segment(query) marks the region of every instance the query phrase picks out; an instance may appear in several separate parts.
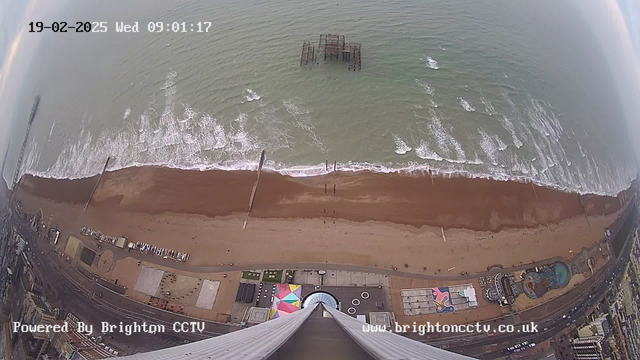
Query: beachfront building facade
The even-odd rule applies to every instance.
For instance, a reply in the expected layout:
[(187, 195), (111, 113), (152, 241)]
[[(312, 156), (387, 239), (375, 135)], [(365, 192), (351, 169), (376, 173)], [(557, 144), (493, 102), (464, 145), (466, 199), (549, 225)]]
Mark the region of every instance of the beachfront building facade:
[(572, 340), (572, 349), (575, 359), (580, 360), (604, 360), (602, 344), (604, 339), (602, 336), (591, 336), (587, 337), (575, 339)]
[(418, 342), (388, 331), (377, 331), (368, 324), (321, 302), (308, 305), (301, 310), (254, 326), (217, 337), (171, 348), (133, 355), (122, 358), (132, 360), (195, 359), (294, 359), (306, 358), (311, 353), (320, 354), (325, 358), (372, 359), (410, 359), (454, 360), (471, 358), (440, 349)]

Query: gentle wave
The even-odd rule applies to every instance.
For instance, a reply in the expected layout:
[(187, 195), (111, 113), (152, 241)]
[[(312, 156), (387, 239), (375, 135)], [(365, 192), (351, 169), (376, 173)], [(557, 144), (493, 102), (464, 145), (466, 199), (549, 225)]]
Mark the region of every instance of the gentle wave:
[(305, 108), (301, 104), (301, 98), (293, 98), (288, 100), (284, 100), (283, 103), (288, 113), (294, 117), (296, 126), (306, 131), (310, 137), (321, 151), (326, 151), (326, 147), (322, 138), (316, 134), (315, 130), (315, 126), (312, 122), (310, 117), (311, 111)]
[(487, 99), (483, 96), (481, 96), (481, 101), (485, 107), (485, 111), (488, 115), (492, 115), (496, 113), (496, 111), (492, 103)]
[(428, 95), (433, 95), (434, 93), (434, 88), (428, 83), (422, 79), (420, 79), (416, 78), (415, 81), (417, 84), (421, 86)]

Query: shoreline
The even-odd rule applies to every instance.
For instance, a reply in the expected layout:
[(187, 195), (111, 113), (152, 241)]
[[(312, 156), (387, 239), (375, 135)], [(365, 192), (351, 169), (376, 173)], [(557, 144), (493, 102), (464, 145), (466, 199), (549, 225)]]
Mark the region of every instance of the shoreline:
[(602, 241), (605, 231), (619, 217), (621, 205), (626, 205), (630, 198), (626, 192), (617, 197), (583, 196), (525, 184), (461, 178), (435, 178), (432, 185), (430, 177), (363, 173), (359, 174), (334, 174), (310, 178), (293, 178), (270, 172), (262, 173), (252, 213), (247, 226), (242, 228), (249, 206), (249, 198), (256, 180), (257, 172), (192, 171), (158, 168), (137, 168), (105, 173), (88, 210), (82, 210), (98, 179), (56, 180), (24, 177), (17, 195), (27, 213), (32, 213), (41, 208), (46, 219), (64, 234), (78, 237), (81, 226), (97, 229), (106, 234), (127, 236), (133, 242), (139, 241), (190, 253), (189, 267), (290, 263), (350, 264), (383, 269), (400, 269), (413, 273), (444, 275), (448, 269), (455, 268), (455, 272), (476, 273), (486, 271), (488, 266), (500, 265), (506, 268), (558, 257), (571, 259), (582, 250)]
[[(580, 216), (608, 215), (619, 211), (630, 197), (630, 190), (623, 191), (617, 196), (582, 195), (517, 181), (500, 181), (477, 178), (431, 176), (427, 174), (411, 174), (363, 172), (336, 172), (310, 177), (293, 177), (263, 170), (250, 218), (285, 218), (322, 219), (326, 222), (342, 219), (356, 222), (377, 221), (418, 227), (427, 226), (497, 232), (503, 229), (535, 228), (541, 225), (557, 224), (562, 220)], [(248, 213), (249, 199), (256, 177), (256, 171), (190, 170), (156, 167), (138, 167), (106, 172), (92, 200), (91, 207), (107, 210), (121, 210), (148, 214), (179, 213), (204, 215), (211, 218)], [(26, 175), (21, 180), (18, 191), (58, 202), (85, 204), (99, 176), (75, 180), (42, 178)]]
[[(456, 178), (479, 179), (501, 182), (517, 182), (534, 185), (559, 191), (583, 195), (614, 196), (628, 189), (636, 180), (632, 179), (629, 184), (614, 193), (606, 193), (589, 190), (583, 191), (560, 185), (536, 180), (523, 175), (474, 173), (468, 170), (457, 169), (453, 170), (440, 169), (424, 164), (420, 165), (411, 163), (407, 164), (399, 163), (399, 167), (388, 167), (382, 163), (353, 162), (343, 163), (337, 163), (337, 169), (333, 171), (334, 165), (328, 162), (314, 165), (302, 165), (286, 167), (272, 167), (268, 160), (262, 170), (279, 174), (286, 177), (299, 178), (308, 178), (328, 175), (333, 173), (354, 174), (359, 174), (363, 173), (414, 176), (434, 176), (434, 178)], [(207, 172), (214, 171), (237, 172), (256, 172), (259, 164), (245, 161), (233, 166), (217, 165), (182, 167), (171, 164), (143, 164), (137, 163), (115, 168), (107, 169), (107, 172), (114, 172), (132, 169), (151, 168), (168, 169), (183, 171), (194, 171)], [(54, 176), (40, 172), (33, 171), (23, 173), (21, 177), (28, 176), (45, 179), (58, 180), (84, 180), (99, 176), (99, 171), (92, 175), (69, 177)], [(479, 165), (485, 163), (461, 162), (445, 159), (444, 162), (452, 165), (456, 164)]]

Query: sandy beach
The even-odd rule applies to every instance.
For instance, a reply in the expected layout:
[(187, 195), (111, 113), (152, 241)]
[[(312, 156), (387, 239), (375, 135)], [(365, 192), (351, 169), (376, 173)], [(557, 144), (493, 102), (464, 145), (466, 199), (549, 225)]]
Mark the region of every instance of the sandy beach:
[[(190, 266), (214, 266), (222, 264), (293, 263), (328, 263), (361, 265), (426, 274), (447, 274), (485, 271), (492, 265), (512, 266), (560, 256), (568, 259), (585, 247), (589, 247), (602, 239), (604, 229), (612, 223), (628, 197), (624, 192), (619, 198), (573, 194), (523, 183), (461, 178), (433, 178), (428, 176), (366, 173), (339, 173), (307, 178), (294, 178), (268, 172), (262, 174), (250, 220), (246, 230), (241, 229), (249, 206), (248, 201), (256, 176), (256, 172), (192, 171), (158, 168), (133, 168), (105, 173), (87, 212), (82, 211), (97, 179), (55, 180), (26, 176), (22, 181), (18, 196), (28, 212), (43, 208), (46, 220), (53, 214), (52, 224), (58, 224), (65, 234), (77, 233), (83, 225), (111, 234), (127, 235), (131, 241), (142, 241), (191, 253)], [(445, 273), (454, 266), (456, 273)], [(445, 230), (446, 242), (441, 227)]]
[[(381, 221), (418, 227), (426, 225), (448, 228), (462, 228), (481, 231), (498, 231), (504, 228), (536, 227), (540, 224), (558, 223), (562, 220), (584, 214), (582, 204), (587, 215), (609, 215), (621, 210), (621, 202), (619, 198), (574, 194), (512, 181), (507, 182), (457, 177), (432, 179), (427, 175), (384, 174), (367, 172), (355, 173), (338, 172), (321, 176), (297, 178), (263, 171), (251, 216), (259, 218), (337, 218), (359, 222), (368, 221)], [(126, 169), (105, 173), (92, 202), (92, 207), (152, 214), (159, 214), (167, 212), (204, 215), (210, 217), (247, 213), (250, 194), (257, 174), (249, 171), (194, 171), (149, 167)], [(56, 180), (37, 178), (27, 175), (21, 183), (21, 189), (34, 195), (60, 202), (86, 203), (98, 177), (76, 180)]]

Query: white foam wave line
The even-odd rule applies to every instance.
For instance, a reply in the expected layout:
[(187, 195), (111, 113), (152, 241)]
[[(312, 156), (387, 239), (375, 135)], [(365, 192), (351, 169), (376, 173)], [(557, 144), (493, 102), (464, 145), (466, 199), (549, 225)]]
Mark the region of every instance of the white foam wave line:
[(519, 161), (518, 157), (514, 154), (512, 154), (511, 161), (512, 164), (511, 171), (516, 172), (522, 173), (522, 174), (526, 175), (530, 173), (530, 170), (523, 162)]
[(502, 141), (498, 135), (493, 135), (493, 138), (496, 142), (498, 146), (498, 150), (503, 151), (508, 148), (507, 144)]
[(403, 155), (407, 153), (413, 149), (407, 145), (405, 141), (395, 134), (393, 134), (395, 145), (396, 146), (395, 153), (401, 155)]
[(482, 128), (478, 128), (478, 132), (481, 136), (480, 146), (489, 159), (492, 165), (496, 166), (498, 165), (497, 160), (497, 148), (494, 142), (490, 136)]
[[(579, 188), (559, 185), (555, 183), (515, 174), (504, 174), (505, 169), (500, 166), (493, 168), (503, 172), (490, 174), (474, 172), (462, 169), (440, 169), (431, 164), (397, 164), (397, 167), (391, 167), (381, 164), (362, 162), (337, 163), (338, 170), (344, 172), (365, 172), (411, 174), (419, 174), (429, 172), (445, 177), (458, 177), (477, 178), (500, 181), (508, 181), (531, 182), (535, 184), (567, 192), (577, 192), (581, 194), (592, 194), (606, 196), (616, 196), (618, 192), (626, 189), (628, 185), (621, 186), (617, 188), (609, 187), (608, 191), (583, 189), (582, 184)], [(258, 162), (245, 161), (231, 164), (219, 164), (184, 166), (177, 166), (170, 164), (158, 162), (154, 163), (133, 163), (125, 167), (109, 166), (108, 171), (114, 171), (123, 169), (153, 166), (186, 170), (209, 171), (213, 170), (232, 171), (256, 171)], [(294, 177), (306, 177), (327, 174), (324, 163), (304, 166), (288, 166), (270, 161), (262, 169)], [(97, 172), (79, 177), (70, 177), (52, 176), (51, 173), (29, 170), (28, 174), (39, 177), (57, 179), (80, 179), (90, 177), (99, 173)], [(575, 167), (579, 173), (579, 177), (584, 184), (584, 177), (580, 172), (579, 168)]]
[[(162, 87), (165, 91), (165, 109), (160, 113), (154, 108), (149, 108), (142, 113), (137, 122), (133, 121), (126, 124), (127, 128), (114, 134), (103, 133), (96, 139), (82, 127), (77, 140), (61, 151), (59, 157), (46, 172), (57, 175), (72, 175), (80, 177), (90, 176), (92, 169), (100, 168), (99, 164), (108, 156), (114, 157), (114, 167), (125, 167), (135, 163), (164, 165), (171, 164), (175, 167), (190, 166), (203, 163), (217, 163), (227, 160), (234, 162), (241, 161), (259, 149), (274, 151), (289, 146), (290, 135), (276, 120), (269, 122), (276, 117), (265, 109), (256, 115), (256, 124), (248, 124), (248, 114), (241, 113), (231, 122), (225, 125), (219, 124), (216, 119), (205, 113), (201, 113), (182, 103), (185, 112), (176, 115), (174, 98), (177, 90), (174, 80), (177, 74), (171, 71), (167, 76)], [(151, 99), (150, 103), (155, 104), (155, 99)], [(264, 128), (255, 128), (259, 125)]]
[(477, 152), (475, 152), (474, 155), (475, 160), (471, 161), (469, 161), (469, 164), (479, 165), (484, 164), (484, 161), (480, 160)]
[(545, 154), (540, 147), (535, 141), (533, 144), (537, 154), (537, 159), (541, 166), (543, 172), (547, 170), (549, 167), (553, 165), (552, 163), (548, 162), (547, 158)]
[(523, 144), (521, 140), (518, 137), (514, 126), (510, 119), (504, 116), (502, 118), (502, 124), (505, 129), (510, 133), (513, 142), (516, 147), (516, 148), (520, 148)]
[(582, 147), (580, 143), (578, 141), (577, 144), (579, 148), (579, 152), (581, 153), (581, 157), (585, 157), (587, 156)]
[(422, 79), (415, 78), (415, 82), (422, 87), (425, 92), (429, 95), (433, 95), (434, 93), (434, 88), (428, 83)]
[(501, 90), (501, 94), (503, 98), (510, 106), (512, 110), (512, 112), (517, 113), (518, 113), (517, 107), (516, 106), (510, 97), (509, 97), (507, 92), (503, 89)]
[(461, 97), (459, 97), (460, 104), (465, 111), (471, 112), (475, 111), (475, 108), (467, 101)]
[(449, 161), (455, 161), (450, 158), (452, 148), (456, 152), (457, 160), (462, 162), (466, 161), (466, 156), (461, 145), (450, 133), (443, 125), (437, 112), (432, 108), (429, 109), (431, 117), (431, 122), (429, 125), (431, 132), (436, 137), (440, 151), (444, 156), (445, 159), (449, 159)]
[(592, 162), (593, 160), (593, 165), (595, 169), (595, 172), (599, 182), (601, 182), (604, 180), (601, 178), (601, 174), (600, 169), (597, 163), (593, 157), (592, 155), (591, 158)]
[[(145, 161), (139, 161), (140, 153), (117, 155), (116, 148), (108, 148), (114, 144), (122, 144), (127, 149), (131, 147), (127, 143), (135, 141), (137, 133), (129, 134), (122, 132), (114, 139), (104, 137), (97, 139), (94, 146), (91, 134), (85, 132), (85, 127), (80, 130), (85, 139), (64, 150), (60, 158), (74, 159), (76, 161), (58, 162), (46, 172), (28, 171), (30, 173), (46, 177), (63, 178), (80, 178), (94, 175), (102, 165), (103, 156), (93, 156), (95, 148), (106, 149), (106, 154), (116, 154), (115, 161), (110, 170), (134, 166), (156, 166), (189, 169), (250, 170), (255, 169), (255, 163), (244, 159), (249, 158), (256, 158), (262, 144), (247, 142), (247, 134), (244, 128), (247, 118), (247, 114), (241, 114), (231, 125), (231, 130), (227, 131), (210, 116), (194, 122), (199, 126), (203, 126), (206, 130), (219, 129), (205, 132), (211, 135), (207, 148), (212, 149), (218, 148), (225, 154), (241, 153), (241, 157), (224, 161), (212, 162), (202, 165), (203, 161), (191, 152), (194, 140), (190, 133), (180, 138), (174, 138), (170, 142), (154, 143), (153, 136), (164, 136), (164, 131), (153, 132), (148, 142), (142, 144), (145, 151), (165, 155), (166, 157), (155, 156)], [(486, 177), (504, 180), (518, 177), (517, 171), (525, 173), (521, 166), (512, 165), (512, 172), (499, 168), (482, 169), (480, 174), (456, 167), (447, 169), (445, 163), (457, 166), (477, 164), (477, 162), (438, 156), (442, 161), (435, 157), (426, 164), (413, 164), (405, 167), (401, 164), (394, 166), (366, 163), (349, 163), (340, 166), (344, 171), (404, 172), (419, 171), (423, 169), (430, 169), (448, 174), (458, 174), (474, 177)], [(541, 184), (567, 190), (578, 190), (584, 193), (615, 194), (630, 182), (632, 174), (627, 176), (628, 182), (614, 185), (609, 181), (599, 182), (608, 186), (600, 187), (592, 183), (589, 187), (577, 167), (579, 184), (572, 183), (573, 176), (569, 176), (569, 182), (556, 174), (557, 168), (554, 164), (544, 163), (548, 158), (542, 149), (537, 150), (544, 168), (540, 174), (532, 163), (528, 176)], [(294, 176), (312, 176), (323, 173), (323, 165), (313, 166), (289, 166), (274, 163), (271, 170)], [(40, 161), (35, 140), (31, 145), (25, 168), (35, 169)], [(432, 127), (439, 128), (449, 137), (436, 115)], [(179, 164), (174, 156), (175, 151), (186, 156), (180, 158)], [(74, 177), (61, 175), (75, 173)], [(178, 119), (177, 124), (187, 124)], [(621, 175), (616, 173), (616, 178), (621, 180)], [(608, 172), (615, 173), (613, 166)], [(559, 182), (567, 185), (558, 187)], [(186, 118), (190, 112), (185, 110)], [(202, 142), (196, 147), (201, 149)], [(163, 162), (162, 158), (171, 160)], [(446, 146), (452, 145), (445, 141)]]
[(123, 116), (123, 120), (128, 118), (131, 112), (131, 108), (129, 106), (125, 111)]
[[(257, 164), (246, 159), (256, 159), (263, 148), (270, 153), (289, 146), (290, 136), (287, 129), (274, 113), (275, 109), (265, 105), (255, 119), (257, 124), (249, 123), (249, 115), (241, 113), (231, 123), (221, 124), (208, 114), (199, 112), (182, 103), (183, 114), (176, 114), (174, 98), (177, 91), (175, 84), (176, 73), (170, 71), (163, 86), (165, 93), (165, 108), (161, 113), (151, 106), (141, 114), (138, 121), (127, 122), (128, 128), (115, 134), (104, 133), (94, 139), (93, 134), (87, 131), (85, 125), (91, 118), (85, 112), (77, 141), (71, 141), (67, 148), (63, 149), (55, 163), (46, 170), (41, 171), (38, 143), (35, 139), (30, 144), (24, 167), (27, 173), (52, 178), (80, 178), (89, 177), (99, 172), (107, 155), (115, 159), (109, 170), (138, 166), (156, 166), (185, 169), (253, 170)], [(537, 149), (538, 163), (531, 162), (528, 177), (543, 185), (566, 190), (578, 190), (584, 193), (613, 194), (627, 187), (634, 175), (617, 160), (618, 168), (613, 166), (613, 161), (594, 173), (598, 180), (584, 177), (580, 166), (565, 168), (544, 150), (555, 150), (554, 146), (548, 137), (536, 138), (528, 127), (524, 126), (522, 130), (525, 139)], [(462, 166), (481, 166), (476, 161), (468, 161), (460, 144), (451, 134), (452, 129), (442, 123), (436, 110), (430, 108), (431, 122), (428, 126), (438, 142), (437, 156), (421, 164), (399, 164), (395, 165), (351, 162), (341, 165), (343, 171), (408, 172), (430, 169), (446, 174), (459, 174), (464, 176), (490, 178), (501, 180), (516, 179), (521, 175), (506, 169), (510, 167), (522, 172), (517, 157), (509, 164), (497, 166), (486, 164), (476, 173)], [(272, 162), (267, 168), (294, 176), (310, 176), (322, 173), (324, 166), (293, 166)], [(590, 155), (590, 165), (595, 168), (596, 160)], [(150, 98), (150, 104), (156, 104), (155, 98)]]
[(261, 98), (261, 97), (258, 93), (251, 89), (245, 89), (244, 92), (244, 96), (247, 102), (251, 102), (256, 100), (260, 100)]
[(426, 66), (432, 69), (436, 69), (435, 70), (439, 69), (439, 66), (437, 61), (429, 56), (428, 55)]
[(50, 129), (49, 137), (51, 137), (56, 124), (56, 122), (54, 121)]
[(485, 107), (485, 112), (490, 115), (496, 114), (495, 113), (495, 109), (492, 103), (487, 99), (483, 96), (481, 96), (481, 101)]
[(429, 160), (441, 161), (444, 159), (443, 158), (430, 148), (428, 143), (425, 139), (421, 140), (420, 144), (415, 150), (416, 155), (422, 159)]
[(547, 156), (551, 158), (554, 167), (557, 166), (557, 170), (559, 178), (558, 181), (565, 183), (568, 181), (565, 174), (564, 167), (558, 166), (563, 162), (557, 156), (561, 152), (557, 149), (560, 143), (556, 141), (552, 142), (548, 137), (543, 137), (543, 145), (546, 145), (547, 153), (546, 151)]
[[(279, 109), (273, 106), (265, 106), (260, 108), (260, 111), (254, 115), (256, 131), (264, 141), (274, 151), (278, 149), (291, 149), (291, 145), (294, 138), (290, 133), (291, 126), (304, 127), (313, 130), (312, 128), (289, 122), (284, 119), (277, 113)], [(322, 139), (316, 138), (321, 144), (323, 146)], [(224, 128), (222, 132), (224, 135)]]
[(552, 115), (549, 115), (543, 106), (536, 100), (529, 95), (529, 102), (531, 106), (526, 109), (526, 113), (531, 120), (530, 124), (539, 132), (547, 136), (552, 136), (553, 140), (558, 140), (563, 134), (564, 130), (558, 120), (554, 113), (550, 111)]
[(559, 144), (559, 148), (560, 148), (563, 154), (563, 158), (567, 166), (571, 166), (571, 162), (568, 158), (568, 157), (564, 148), (565, 147), (561, 145), (563, 144)]
[(326, 152), (326, 147), (323, 140), (316, 134), (315, 129), (315, 125), (311, 121), (311, 116), (310, 118), (311, 111), (307, 109), (300, 105), (301, 99), (299, 98), (293, 98), (288, 100), (284, 100), (282, 102), (286, 109), (288, 113), (292, 115), (296, 121), (294, 125), (306, 131), (307, 133), (321, 151)]

